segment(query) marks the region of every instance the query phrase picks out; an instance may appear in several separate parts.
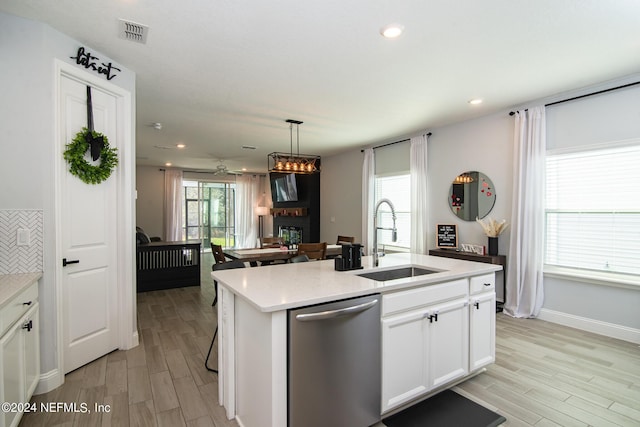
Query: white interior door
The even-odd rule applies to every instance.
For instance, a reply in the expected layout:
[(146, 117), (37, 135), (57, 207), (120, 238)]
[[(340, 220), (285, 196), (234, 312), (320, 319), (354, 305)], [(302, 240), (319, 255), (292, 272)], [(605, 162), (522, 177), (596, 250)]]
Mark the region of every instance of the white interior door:
[[(62, 267), (63, 348), (64, 372), (67, 373), (113, 350), (118, 347), (117, 268), (117, 177), (115, 172), (105, 181), (96, 185), (87, 184), (68, 172), (68, 167), (65, 161), (65, 168), (60, 171), (60, 192), (61, 254), (68, 261), (79, 261)], [(60, 89), (60, 121), (61, 141), (68, 144), (80, 130), (87, 125), (86, 83), (62, 75)], [(95, 130), (107, 136), (111, 147), (118, 147), (117, 97), (92, 86), (93, 117)], [(88, 154), (86, 160), (92, 162)]]

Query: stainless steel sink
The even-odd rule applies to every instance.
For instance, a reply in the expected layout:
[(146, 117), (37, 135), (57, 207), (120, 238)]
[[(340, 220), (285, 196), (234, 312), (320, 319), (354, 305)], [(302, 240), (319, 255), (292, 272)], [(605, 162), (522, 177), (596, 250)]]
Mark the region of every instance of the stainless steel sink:
[(371, 272), (359, 274), (357, 275), (359, 276), (378, 281), (385, 281), (411, 277), (418, 276), (435, 273), (437, 273), (440, 271), (426, 269), (417, 267), (404, 267), (395, 269), (378, 271)]

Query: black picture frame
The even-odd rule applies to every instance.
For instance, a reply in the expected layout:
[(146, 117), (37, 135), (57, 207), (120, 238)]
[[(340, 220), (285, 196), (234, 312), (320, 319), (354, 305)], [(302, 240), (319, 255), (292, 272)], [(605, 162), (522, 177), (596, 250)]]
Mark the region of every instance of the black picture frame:
[(436, 234), (437, 244), (437, 248), (442, 249), (457, 249), (458, 245), (457, 224), (437, 224), (437, 230)]

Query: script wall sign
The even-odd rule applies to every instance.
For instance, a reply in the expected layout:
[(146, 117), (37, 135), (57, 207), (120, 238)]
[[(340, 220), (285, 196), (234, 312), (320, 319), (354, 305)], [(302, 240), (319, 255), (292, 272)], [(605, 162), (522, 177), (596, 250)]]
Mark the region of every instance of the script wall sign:
[(121, 72), (122, 70), (114, 66), (111, 62), (107, 63), (102, 62), (98, 63), (100, 60), (98, 57), (94, 56), (83, 47), (80, 47), (77, 52), (77, 55), (69, 58), (76, 60), (76, 64), (83, 66), (86, 69), (94, 71), (105, 76), (108, 81), (116, 77), (115, 71)]

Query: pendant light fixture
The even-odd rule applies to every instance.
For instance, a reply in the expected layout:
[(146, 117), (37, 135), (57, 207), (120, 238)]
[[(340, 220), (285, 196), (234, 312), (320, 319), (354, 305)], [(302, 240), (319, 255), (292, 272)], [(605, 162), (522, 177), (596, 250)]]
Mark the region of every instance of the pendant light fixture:
[[(320, 156), (300, 154), (299, 149), (299, 125), (304, 122), (287, 118), (286, 122), (289, 123), (290, 133), (290, 153), (276, 152), (268, 154), (268, 171), (273, 172), (311, 174), (320, 172)], [(293, 152), (293, 128), (294, 124), (296, 128), (297, 154)]]

